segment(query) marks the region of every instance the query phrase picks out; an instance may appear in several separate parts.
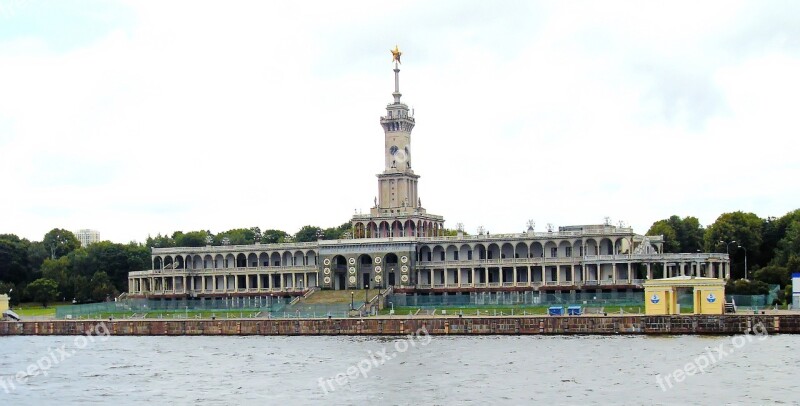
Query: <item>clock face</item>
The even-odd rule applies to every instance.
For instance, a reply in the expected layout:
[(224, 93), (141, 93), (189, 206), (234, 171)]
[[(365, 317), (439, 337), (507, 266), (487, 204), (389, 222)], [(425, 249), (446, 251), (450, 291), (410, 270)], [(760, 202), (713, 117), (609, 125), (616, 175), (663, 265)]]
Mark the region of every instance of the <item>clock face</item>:
[(400, 149), (396, 146), (392, 146), (390, 149), (390, 151), (391, 155), (395, 155), (398, 151)]

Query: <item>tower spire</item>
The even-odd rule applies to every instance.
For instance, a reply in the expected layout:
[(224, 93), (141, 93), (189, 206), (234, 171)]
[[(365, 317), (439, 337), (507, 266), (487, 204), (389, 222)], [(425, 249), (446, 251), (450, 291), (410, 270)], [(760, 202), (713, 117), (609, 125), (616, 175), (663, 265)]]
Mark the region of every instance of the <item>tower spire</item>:
[(400, 104), (401, 94), (399, 90), (399, 74), (400, 70), (398, 65), (401, 64), (401, 60), (400, 60), (402, 53), (397, 45), (396, 45), (394, 50), (389, 50), (392, 54), (392, 60), (395, 66), (394, 68), (395, 78), (395, 89), (393, 94), (394, 98), (394, 104)]

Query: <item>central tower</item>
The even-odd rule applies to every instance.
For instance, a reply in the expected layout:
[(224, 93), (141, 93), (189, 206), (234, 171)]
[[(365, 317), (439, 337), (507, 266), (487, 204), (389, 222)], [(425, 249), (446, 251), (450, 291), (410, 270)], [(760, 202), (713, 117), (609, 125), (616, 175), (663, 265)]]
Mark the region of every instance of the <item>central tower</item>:
[(414, 174), (411, 164), (411, 149), (410, 138), (415, 122), (413, 115), (409, 113), (409, 107), (401, 102), (401, 94), (399, 90), (399, 55), (395, 61), (393, 102), (386, 106), (386, 115), (379, 119), (384, 131), (384, 145), (385, 167), (384, 172), (378, 175), (379, 181), (379, 195), (377, 208), (399, 210), (419, 207), (419, 197), (417, 193), (417, 184), (419, 176)]
[(410, 137), (415, 124), (413, 113), (409, 114), (409, 107), (402, 103), (399, 87), (400, 59), (401, 53), (397, 47), (392, 51), (394, 66), (394, 83), (393, 102), (386, 106), (386, 115), (379, 118), (384, 134), (384, 171), (378, 175), (378, 194), (369, 214), (355, 214), (352, 220), (354, 238), (417, 237), (425, 237), (441, 235), (444, 219), (440, 216), (428, 214), (422, 206), (418, 191), (418, 180), (420, 176), (413, 172)]

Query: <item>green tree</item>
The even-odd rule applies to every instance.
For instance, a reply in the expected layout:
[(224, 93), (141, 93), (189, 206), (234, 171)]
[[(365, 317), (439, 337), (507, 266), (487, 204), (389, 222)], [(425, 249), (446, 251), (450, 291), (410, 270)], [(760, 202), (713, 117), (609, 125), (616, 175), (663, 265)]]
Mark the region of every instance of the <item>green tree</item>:
[(761, 268), (754, 272), (753, 279), (772, 285), (780, 285), (782, 288), (791, 283), (791, 276), (786, 267), (772, 265)]
[(90, 298), (94, 301), (103, 301), (116, 296), (117, 291), (106, 272), (98, 271), (92, 277), (89, 283), (91, 289)]
[(148, 236), (146, 240), (146, 247), (165, 248), (176, 247), (174, 240), (168, 236), (162, 236), (160, 233), (155, 237)]
[(317, 241), (318, 239), (317, 235), (322, 232), (321, 228), (316, 226), (306, 225), (301, 228), (295, 235), (294, 239), (298, 242), (308, 242)]
[(54, 302), (58, 296), (58, 286), (57, 282), (50, 279), (40, 278), (30, 283), (26, 288), (26, 294), (35, 301), (42, 303), (42, 307), (47, 307), (48, 303)]
[(725, 294), (742, 295), (765, 295), (769, 293), (769, 287), (765, 282), (754, 280), (750, 281), (742, 279), (737, 280), (729, 280), (726, 285), (725, 290)]
[(50, 253), (50, 257), (54, 259), (67, 255), (81, 246), (79, 241), (72, 232), (62, 229), (54, 228), (45, 235), (42, 241), (43, 246)]
[(227, 238), (228, 243), (231, 245), (249, 245), (255, 243), (255, 231), (252, 229), (237, 228), (239, 229), (233, 229), (217, 234), (214, 239), (215, 245), (223, 245), (223, 240)]
[(646, 234), (651, 236), (663, 235), (663, 251), (666, 253), (677, 253), (681, 252), (681, 245), (678, 239), (676, 230), (673, 227), (667, 220), (661, 220), (654, 222)]
[(28, 259), (28, 244), (27, 240), (21, 239), (15, 235), (11, 234), (2, 234), (0, 237), (0, 281), (10, 282), (17, 284), (28, 282), (33, 279), (31, 270)]
[(263, 231), (261, 239), (261, 243), (268, 244), (272, 244), (277, 243), (284, 242), (286, 238), (289, 234), (281, 230), (271, 229)]
[(179, 247), (202, 247), (207, 245), (207, 238), (209, 237), (209, 233), (206, 231), (191, 231), (193, 232), (182, 233), (179, 235), (174, 237), (175, 244)]
[[(720, 215), (717, 219), (706, 231), (704, 238), (706, 250), (710, 252), (725, 252), (727, 246), (719, 241), (729, 242), (736, 241), (736, 243), (730, 245), (731, 264), (732, 270), (731, 274), (733, 278), (740, 278), (744, 276), (744, 263), (745, 255), (750, 259), (758, 258), (760, 254), (760, 248), (762, 244), (762, 234), (763, 220), (754, 214), (738, 211)], [(746, 249), (738, 249), (739, 245)]]

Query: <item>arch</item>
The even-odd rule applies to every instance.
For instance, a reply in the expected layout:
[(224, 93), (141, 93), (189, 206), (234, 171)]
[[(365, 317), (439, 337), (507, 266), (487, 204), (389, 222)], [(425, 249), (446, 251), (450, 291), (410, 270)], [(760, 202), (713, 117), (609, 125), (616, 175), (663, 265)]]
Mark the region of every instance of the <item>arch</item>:
[(305, 254), (307, 259), (306, 264), (307, 265), (311, 265), (315, 266), (318, 265), (317, 260), (317, 253), (313, 250), (307, 250)]
[(487, 259), (500, 259), (501, 255), (499, 246), (495, 243), (490, 243), (487, 248)]
[(530, 251), (530, 257), (533, 258), (542, 258), (544, 255), (544, 248), (541, 242), (536, 241), (531, 244)]
[(377, 226), (375, 222), (370, 221), (366, 226), (366, 238), (376, 238), (378, 235), (378, 231)]
[(599, 255), (599, 251), (597, 242), (594, 238), (590, 238), (585, 241), (585, 255)]
[(259, 263), (258, 262), (258, 256), (254, 253), (250, 253), (247, 258), (247, 266), (250, 267), (258, 267)]
[(282, 266), (291, 266), (293, 262), (293, 254), (289, 251), (284, 251), (281, 255), (281, 262)]
[(305, 256), (303, 252), (298, 250), (294, 253), (292, 265), (295, 266), (301, 266), (305, 265)]
[(571, 244), (569, 241), (563, 240), (559, 242), (558, 249), (558, 257), (570, 257), (574, 255), (571, 251)]
[(403, 236), (403, 226), (401, 222), (397, 220), (396, 220), (392, 222), (391, 227), (391, 237), (399, 237)]
[(519, 242), (515, 247), (515, 258), (528, 258), (530, 257), (529, 253), (529, 249), (528, 245), (524, 242)]
[(432, 254), (432, 261), (443, 261), (445, 252), (444, 248), (440, 245), (436, 245), (433, 247)]
[(422, 262), (428, 262), (433, 260), (432, 251), (430, 247), (431, 246), (424, 245), (420, 247), (419, 252), (419, 261)]
[(247, 256), (243, 253), (238, 253), (236, 256), (236, 260), (235, 267), (239, 268), (246, 267), (247, 267)]
[(281, 259), (281, 255), (277, 252), (273, 252), (270, 257), (270, 261), (272, 266), (276, 266), (278, 267), (282, 265)]
[(192, 264), (192, 268), (195, 269), (200, 269), (204, 268), (203, 259), (200, 255), (196, 255), (193, 257)]
[(510, 243), (507, 242), (502, 244), (501, 251), (501, 258), (515, 258), (515, 253), (514, 246)]
[(471, 247), (467, 244), (462, 244), (460, 248), (459, 249), (459, 256), (461, 260), (471, 260), (472, 258), (472, 254), (471, 256), (472, 251)]
[(265, 252), (261, 252), (258, 258), (258, 262), (259, 266), (265, 266), (263, 267), (269, 266), (269, 254)]
[(487, 258), (486, 249), (484, 245), (479, 243), (474, 245), (473, 251), (474, 251), (473, 255), (473, 259), (478, 259), (483, 260)]
[(577, 256), (579, 257), (584, 255), (586, 254), (582, 252), (582, 242), (579, 240), (575, 240), (572, 245), (573, 256)]
[(385, 237), (389, 237), (390, 227), (388, 222), (386, 221), (381, 221), (379, 225), (378, 232), (378, 237), (385, 238)]
[(164, 257), (163, 258), (163, 269), (172, 269), (173, 267), (173, 260), (172, 256), (168, 255)]
[(214, 268), (214, 260), (212, 256), (208, 254), (204, 256), (203, 261), (203, 268), (206, 269), (210, 268)]
[(554, 248), (557, 252), (557, 246), (555, 242), (553, 241), (547, 241), (544, 245), (544, 256), (548, 258), (554, 257), (558, 256), (556, 251), (554, 256), (554, 252), (553, 250)]
[(224, 256), (221, 254), (217, 254), (214, 259), (215, 265), (214, 263), (214, 268), (223, 268), (225, 267)]
[(332, 268), (337, 271), (346, 271), (347, 267), (347, 261), (345, 257), (341, 255), (337, 255), (333, 257), (332, 262)]
[(185, 267), (185, 261), (183, 256), (181, 255), (176, 255), (175, 258), (175, 264), (172, 269), (184, 269)]
[(446, 252), (446, 261), (454, 261), (460, 259), (460, 257), (458, 254), (458, 248), (454, 245), (448, 245), (445, 250)]
[(388, 253), (384, 258), (385, 265), (388, 267), (391, 266), (396, 266), (398, 262), (398, 257), (397, 255), (393, 253)]
[(235, 264), (236, 260), (233, 254), (231, 253), (230, 253), (225, 256), (225, 268), (231, 268), (235, 267)]
[(600, 254), (598, 255), (613, 255), (613, 245), (610, 239), (608, 238), (602, 238), (599, 243), (598, 245)]
[(405, 235), (408, 236), (416, 236), (416, 225), (414, 221), (410, 219), (405, 222), (404, 230), (405, 228), (406, 232)]
[(161, 257), (156, 256), (156, 257), (153, 258), (153, 269), (157, 269), (159, 270), (163, 268), (163, 261)]
[(365, 223), (359, 222), (355, 224), (354, 234), (354, 238), (365, 238), (366, 236), (366, 228), (364, 224)]

